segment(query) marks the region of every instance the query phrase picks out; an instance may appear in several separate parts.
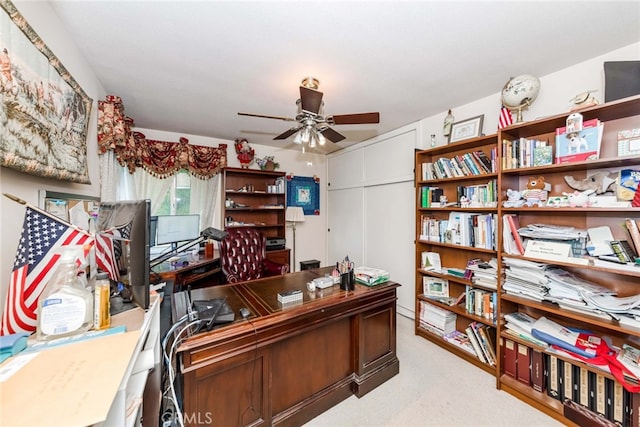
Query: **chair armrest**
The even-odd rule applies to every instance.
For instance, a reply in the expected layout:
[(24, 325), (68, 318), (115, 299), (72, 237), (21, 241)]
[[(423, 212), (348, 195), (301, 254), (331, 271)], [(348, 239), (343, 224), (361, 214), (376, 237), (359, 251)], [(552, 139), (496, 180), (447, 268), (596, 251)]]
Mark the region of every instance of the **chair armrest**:
[(263, 259), (263, 271), (265, 277), (285, 274), (289, 272), (289, 264), (284, 264), (276, 263), (268, 259)]

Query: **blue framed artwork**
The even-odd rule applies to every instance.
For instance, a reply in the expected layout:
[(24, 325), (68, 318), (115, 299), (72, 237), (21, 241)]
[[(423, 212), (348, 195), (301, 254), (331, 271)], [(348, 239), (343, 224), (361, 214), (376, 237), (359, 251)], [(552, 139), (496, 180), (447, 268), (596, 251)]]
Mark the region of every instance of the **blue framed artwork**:
[(287, 201), (287, 206), (295, 206), (302, 207), (305, 215), (320, 215), (319, 202), (319, 178), (315, 176), (311, 177), (301, 177), (290, 175), (286, 175), (287, 189), (287, 193), (286, 197)]

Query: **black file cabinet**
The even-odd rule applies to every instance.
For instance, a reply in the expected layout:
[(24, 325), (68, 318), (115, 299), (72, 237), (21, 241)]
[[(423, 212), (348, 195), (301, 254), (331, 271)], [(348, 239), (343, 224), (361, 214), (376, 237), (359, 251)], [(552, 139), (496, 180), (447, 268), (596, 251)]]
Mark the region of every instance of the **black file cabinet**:
[(320, 266), (320, 261), (318, 260), (308, 260), (304, 261), (300, 261), (300, 271), (305, 270), (317, 268), (321, 267)]

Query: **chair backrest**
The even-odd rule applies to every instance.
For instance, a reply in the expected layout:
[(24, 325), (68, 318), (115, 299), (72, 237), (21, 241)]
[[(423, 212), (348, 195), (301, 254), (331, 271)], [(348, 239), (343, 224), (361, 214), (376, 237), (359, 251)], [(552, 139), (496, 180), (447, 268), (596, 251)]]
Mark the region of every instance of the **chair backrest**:
[(228, 282), (234, 282), (257, 279), (263, 277), (263, 263), (265, 258), (266, 242), (265, 236), (259, 231), (255, 229), (243, 227), (244, 228), (233, 228), (227, 230), (227, 236), (221, 241), (219, 246), (221, 265), (222, 270), (226, 277)]

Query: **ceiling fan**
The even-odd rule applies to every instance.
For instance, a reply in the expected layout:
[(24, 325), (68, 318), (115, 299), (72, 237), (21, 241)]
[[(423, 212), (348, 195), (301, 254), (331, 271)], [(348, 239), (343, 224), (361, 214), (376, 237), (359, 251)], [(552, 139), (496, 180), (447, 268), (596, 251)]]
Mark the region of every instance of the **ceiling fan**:
[(326, 139), (336, 143), (345, 139), (343, 135), (328, 126), (348, 124), (370, 124), (379, 123), (379, 113), (377, 112), (325, 116), (323, 110), (324, 102), (322, 101), (323, 93), (317, 90), (320, 81), (312, 77), (307, 77), (302, 82), (300, 88), (300, 97), (296, 102), (299, 110), (295, 118), (239, 112), (238, 115), (299, 122), (295, 126), (275, 137), (274, 140), (281, 140), (286, 139), (295, 134), (294, 143), (307, 144), (312, 148), (317, 144), (324, 145)]

